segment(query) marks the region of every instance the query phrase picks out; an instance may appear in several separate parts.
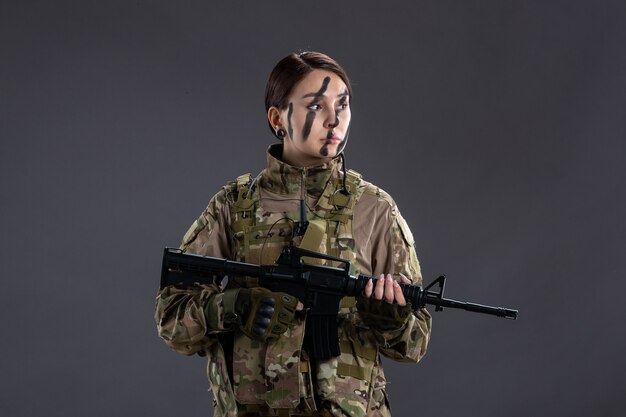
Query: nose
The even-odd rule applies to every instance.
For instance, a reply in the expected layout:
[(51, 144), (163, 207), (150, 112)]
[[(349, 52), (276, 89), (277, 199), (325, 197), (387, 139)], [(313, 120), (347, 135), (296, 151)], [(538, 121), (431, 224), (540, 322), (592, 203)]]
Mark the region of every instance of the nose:
[(340, 120), (339, 119), (338, 113), (332, 110), (328, 110), (326, 113), (325, 126), (327, 129), (331, 129), (336, 128), (339, 124)]

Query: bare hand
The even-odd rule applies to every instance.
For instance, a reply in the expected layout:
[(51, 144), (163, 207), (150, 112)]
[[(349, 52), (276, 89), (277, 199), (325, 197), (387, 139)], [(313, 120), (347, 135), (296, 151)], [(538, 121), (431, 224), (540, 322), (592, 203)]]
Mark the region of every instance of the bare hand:
[[(397, 281), (394, 280), (390, 274), (385, 275), (381, 274), (376, 281), (375, 286), (372, 279), (366, 285), (364, 292), (365, 297), (370, 298), (373, 294), (375, 299), (381, 300), (384, 299), (387, 303), (392, 304), (395, 302), (400, 306), (405, 306), (406, 302), (402, 290)], [(408, 278), (401, 276), (400, 278), (403, 284), (404, 283), (410, 284), (411, 282)]]

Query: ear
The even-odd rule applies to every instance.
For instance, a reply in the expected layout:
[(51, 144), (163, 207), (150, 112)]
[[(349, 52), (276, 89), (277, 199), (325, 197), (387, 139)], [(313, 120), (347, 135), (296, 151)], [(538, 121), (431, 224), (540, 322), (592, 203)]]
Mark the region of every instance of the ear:
[(274, 129), (277, 127), (282, 127), (282, 124), (280, 120), (280, 111), (274, 106), (273, 106), (268, 109), (267, 117), (270, 124)]

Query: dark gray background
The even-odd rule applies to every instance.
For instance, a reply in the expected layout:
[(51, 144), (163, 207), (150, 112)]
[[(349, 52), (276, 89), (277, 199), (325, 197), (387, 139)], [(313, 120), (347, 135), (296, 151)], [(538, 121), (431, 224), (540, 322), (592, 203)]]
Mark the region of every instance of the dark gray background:
[(264, 84), (274, 63), (290, 52), (302, 49), (323, 50), (343, 64), (354, 82), (353, 117), (347, 164), (395, 196), (414, 233), (427, 282), (444, 272), (448, 275), (447, 297), (520, 308), (518, 322), (449, 310), (436, 314), (429, 353), (418, 366), (385, 362), (394, 416), (566, 416), (619, 415), (626, 390), (623, 321), (625, 316), (623, 260), (625, 255), (626, 9), (624, 1), (457, 1), (319, 2), (232, 1), (225, 5), (202, 1), (2, 1), (0, 6), (0, 148), (2, 312), (0, 412), (3, 416), (211, 415), (203, 359), (175, 354), (158, 339), (152, 315), (163, 246), (177, 245), (184, 231), (223, 183), (247, 171), (257, 173), (264, 165), (264, 149), (272, 142), (263, 111)]

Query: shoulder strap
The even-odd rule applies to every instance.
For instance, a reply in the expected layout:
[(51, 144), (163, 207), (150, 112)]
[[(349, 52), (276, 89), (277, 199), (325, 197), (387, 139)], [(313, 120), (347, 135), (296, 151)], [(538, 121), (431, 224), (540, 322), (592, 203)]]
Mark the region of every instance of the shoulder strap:
[(253, 224), (255, 207), (258, 200), (256, 193), (250, 189), (252, 181), (252, 177), (250, 173), (241, 175), (234, 181), (229, 183), (229, 187), (235, 192), (232, 193), (233, 199), (233, 204), (231, 205), (232, 215), (232, 226), (233, 232), (243, 231), (245, 227)]

